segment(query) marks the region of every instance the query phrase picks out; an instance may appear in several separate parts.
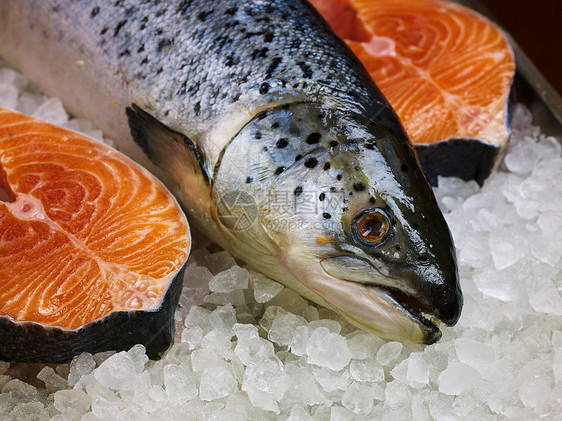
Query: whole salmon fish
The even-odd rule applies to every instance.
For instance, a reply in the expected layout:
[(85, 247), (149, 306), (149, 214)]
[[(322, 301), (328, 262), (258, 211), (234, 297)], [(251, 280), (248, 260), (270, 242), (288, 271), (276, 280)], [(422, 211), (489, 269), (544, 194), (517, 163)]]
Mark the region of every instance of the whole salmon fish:
[(231, 253), (306, 297), (336, 311), (361, 328), (387, 338), (431, 344), (441, 336), (437, 321), (452, 325), (458, 320), (462, 305), (454, 246), (447, 226), (399, 120), (357, 59), (306, 0), (203, 0), (145, 1), (0, 0), (0, 56), (29, 76), (43, 90), (60, 98), (72, 113), (90, 119), (116, 141), (117, 147), (162, 177), (186, 209), (191, 222)]

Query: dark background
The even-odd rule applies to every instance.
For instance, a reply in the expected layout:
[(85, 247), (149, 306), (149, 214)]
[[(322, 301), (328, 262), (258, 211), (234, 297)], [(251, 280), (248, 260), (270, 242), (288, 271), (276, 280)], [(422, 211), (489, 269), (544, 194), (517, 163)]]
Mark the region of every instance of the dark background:
[(559, 93), (562, 93), (562, 0), (480, 0), (492, 13), (496, 21), (507, 30), (540, 71)]

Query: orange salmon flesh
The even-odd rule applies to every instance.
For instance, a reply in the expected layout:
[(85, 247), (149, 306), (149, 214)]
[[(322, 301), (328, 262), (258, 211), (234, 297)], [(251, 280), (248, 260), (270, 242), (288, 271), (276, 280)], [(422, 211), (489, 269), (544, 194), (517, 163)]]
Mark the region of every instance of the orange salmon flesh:
[(75, 329), (116, 311), (151, 310), (160, 306), (170, 282), (187, 259), (190, 243), (189, 228), (184, 215), (175, 200), (159, 181), (138, 165), (107, 145), (66, 129), (56, 127), (15, 112), (0, 108), (0, 190), (3, 194), (0, 198), (0, 314), (16, 322), (29, 321), (65, 329)]
[(506, 142), (509, 136), (506, 107), (515, 69), (513, 52), (504, 34), (494, 24), (471, 10), (454, 3), (437, 0), (311, 0), (311, 2), (363, 63), (373, 79), (397, 113), (412, 141), (418, 144), (426, 144), (453, 138), (476, 139), (499, 146)]

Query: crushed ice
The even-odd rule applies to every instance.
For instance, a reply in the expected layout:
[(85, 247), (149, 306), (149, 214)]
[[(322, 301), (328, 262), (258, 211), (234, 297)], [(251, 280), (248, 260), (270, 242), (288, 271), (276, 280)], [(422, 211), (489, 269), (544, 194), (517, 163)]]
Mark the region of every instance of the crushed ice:
[[(185, 276), (184, 287), (176, 317), (176, 342), (160, 361), (149, 361), (141, 344), (127, 352), (77, 355), (71, 363), (53, 367), (0, 362), (0, 418), (4, 420), (142, 420), (163, 419), (264, 420), (463, 419), (556, 419), (561, 413), (562, 385), (562, 182), (561, 144), (532, 127), (530, 113), (522, 105), (515, 108), (513, 142), (502, 171), (494, 175), (481, 189), (473, 182), (441, 178), (435, 192), (455, 238), (465, 305), (461, 319), (455, 328), (444, 328), (442, 341), (430, 347), (386, 341), (356, 329), (331, 311), (320, 308), (212, 246), (194, 249)], [(69, 118), (58, 100), (45, 98), (30, 85), (24, 77), (0, 63), (0, 106), (10, 107), (101, 139), (101, 133), (85, 120)]]

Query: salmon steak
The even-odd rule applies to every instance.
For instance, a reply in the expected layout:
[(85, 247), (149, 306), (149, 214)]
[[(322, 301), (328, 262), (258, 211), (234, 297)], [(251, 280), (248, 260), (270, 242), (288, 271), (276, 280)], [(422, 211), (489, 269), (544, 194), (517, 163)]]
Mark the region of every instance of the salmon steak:
[(181, 208), (165, 187), (146, 170), (109, 146), (74, 132), (48, 124), (0, 107), (0, 200), (0, 360), (56, 362), (67, 361), (81, 352), (96, 352), (113, 349), (127, 349), (137, 343), (144, 343), (150, 356), (156, 356), (170, 345), (173, 335), (173, 314), (179, 298), (183, 271), (190, 249), (189, 227)]
[(481, 183), (498, 166), (509, 139), (508, 108), (515, 67), (513, 51), (505, 35), (493, 23), (470, 9), (454, 3), (440, 0), (311, 0), (336, 32), (356, 54), (397, 113), (416, 149), (427, 177), (434, 185), (438, 176), (458, 176), (466, 180), (474, 179)]

